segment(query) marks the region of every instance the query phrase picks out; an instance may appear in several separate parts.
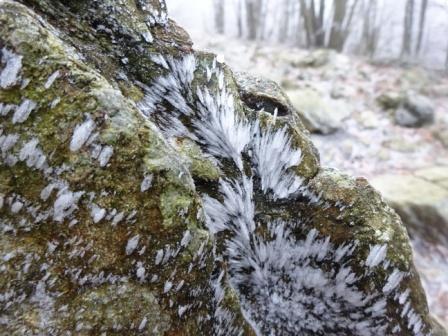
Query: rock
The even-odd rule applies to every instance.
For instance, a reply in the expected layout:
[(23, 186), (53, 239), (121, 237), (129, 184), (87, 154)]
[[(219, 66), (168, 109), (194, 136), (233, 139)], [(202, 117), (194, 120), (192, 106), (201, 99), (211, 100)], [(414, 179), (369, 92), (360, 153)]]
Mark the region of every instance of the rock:
[(382, 145), (383, 146), (394, 151), (405, 153), (410, 153), (414, 152), (419, 149), (419, 145), (415, 143), (412, 143), (402, 138), (397, 137), (395, 138), (389, 139), (383, 142)]
[(330, 50), (326, 49), (319, 49), (311, 51), (305, 57), (301, 59), (298, 63), (294, 64), (295, 66), (306, 67), (320, 67), (324, 66), (329, 63), (330, 60), (333, 55), (334, 52)]
[(411, 235), (416, 235), (431, 242), (436, 242), (443, 245), (448, 244), (448, 189), (441, 186), (441, 181), (447, 181), (446, 167), (437, 167), (418, 171), (413, 175), (381, 175), (371, 180), (372, 185), (380, 191), (385, 198), (398, 213), (410, 231)]
[(433, 123), (434, 119), (434, 108), (431, 102), (427, 97), (423, 96), (413, 93), (408, 93), (402, 105), (398, 109), (395, 113), (395, 121), (398, 125), (406, 127), (420, 127), (424, 125)]
[[(282, 92), (273, 83), (254, 78), (239, 79), (213, 54), (193, 51), (188, 34), (168, 19), (164, 2), (153, 0), (63, 2), (54, 0), (25, 0), (23, 4), (10, 0), (0, 1), (1, 84), (0, 104), (0, 335), (244, 335), (267, 334), (290, 335), (436, 335), (436, 325), (429, 313), (423, 289), (413, 265), (408, 236), (400, 220), (364, 179), (355, 179), (320, 166), (319, 156)], [(287, 112), (284, 116), (268, 108), (274, 106)]]
[(384, 93), (377, 97), (377, 101), (380, 106), (385, 110), (393, 109), (397, 109), (402, 103), (404, 99), (403, 95), (401, 93), (392, 91), (389, 91)]
[(348, 107), (342, 102), (324, 98), (314, 90), (308, 89), (289, 91), (286, 92), (290, 99), (292, 104), (298, 112), (307, 129), (314, 133), (329, 134), (336, 132), (342, 125), (342, 120), (350, 114)]
[(437, 139), (441, 142), (444, 147), (448, 149), (448, 126), (443, 127), (442, 125), (442, 127), (438, 127), (437, 129), (433, 131), (433, 133), (436, 139)]
[(304, 67), (319, 68), (324, 66), (328, 64), (334, 55), (334, 51), (326, 49), (318, 49), (316, 50), (308, 51), (304, 52), (301, 50), (296, 50), (293, 52), (290, 51), (284, 52), (281, 51), (276, 53), (275, 58), (282, 61), (291, 66), (296, 67)]
[(380, 125), (379, 119), (378, 115), (374, 112), (370, 110), (365, 110), (356, 115), (356, 118), (361, 125), (366, 129), (375, 129), (379, 127)]

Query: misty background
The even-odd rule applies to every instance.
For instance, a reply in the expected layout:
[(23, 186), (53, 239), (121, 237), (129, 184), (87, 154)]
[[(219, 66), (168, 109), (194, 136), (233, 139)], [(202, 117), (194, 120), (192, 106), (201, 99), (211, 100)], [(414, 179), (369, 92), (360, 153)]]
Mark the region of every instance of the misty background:
[(197, 0), (193, 1), (175, 0), (168, 0), (167, 4), (171, 16), (195, 37), (201, 32), (209, 34), (218, 33), (274, 45), (279, 44), (304, 48), (329, 47), (352, 54), (364, 55), (381, 62), (399, 61), (413, 64), (421, 63), (428, 67), (438, 69), (448, 69), (448, 2), (444, 0), (265, 0)]

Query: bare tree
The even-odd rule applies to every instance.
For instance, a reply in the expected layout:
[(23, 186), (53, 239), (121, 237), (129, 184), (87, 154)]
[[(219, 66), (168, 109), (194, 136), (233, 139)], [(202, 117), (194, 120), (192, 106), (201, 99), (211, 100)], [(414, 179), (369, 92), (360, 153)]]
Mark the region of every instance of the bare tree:
[(261, 0), (245, 0), (246, 10), (246, 19), (247, 31), (248, 31), (247, 35), (248, 39), (252, 40), (256, 40), (259, 36), (259, 32), (262, 28), (260, 26), (260, 17), (261, 17), (263, 1)]
[(412, 34), (414, 23), (414, 16), (415, 0), (407, 0), (405, 10), (403, 30), (403, 34), (402, 47), (401, 56), (402, 60), (407, 61), (410, 59), (412, 51), (412, 38), (413, 34)]
[(360, 44), (360, 52), (367, 55), (371, 58), (373, 58), (376, 51), (379, 39), (380, 33), (380, 25), (378, 25), (378, 0), (363, 0), (362, 20), (363, 20), (361, 39)]
[(447, 47), (446, 52), (445, 67), (445, 68), (448, 73), (448, 45)]
[(237, 0), (236, 7), (237, 26), (237, 35), (240, 39), (243, 35), (243, 14), (244, 0)]
[(330, 35), (328, 43), (328, 47), (336, 50), (341, 52), (344, 48), (345, 44), (350, 32), (352, 23), (354, 16), (359, 0), (354, 0), (349, 7), (349, 0), (333, 0), (333, 13), (331, 25)]
[(419, 26), (417, 42), (416, 50), (416, 54), (419, 54), (421, 50), (423, 37), (425, 28), (426, 15), (428, 4), (428, 0), (422, 0), (421, 2), (420, 13)]
[(214, 0), (214, 12), (215, 26), (217, 33), (222, 34), (224, 34), (225, 30), (225, 1), (223, 0)]
[(292, 15), (291, 10), (291, 0), (283, 0), (282, 4), (283, 8), (283, 12), (281, 24), (279, 34), (279, 41), (284, 43), (287, 39), (289, 34), (290, 24), (290, 19)]
[(300, 11), (302, 19), (305, 32), (306, 42), (307, 47), (324, 47), (325, 45), (324, 15), (325, 9), (325, 0), (320, 0), (319, 7), (320, 8), (316, 8), (316, 0), (300, 0)]

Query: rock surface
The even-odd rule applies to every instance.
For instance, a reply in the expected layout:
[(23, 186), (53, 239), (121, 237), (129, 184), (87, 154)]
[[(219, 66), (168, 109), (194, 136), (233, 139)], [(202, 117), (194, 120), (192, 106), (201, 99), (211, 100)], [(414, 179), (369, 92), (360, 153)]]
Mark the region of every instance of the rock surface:
[(431, 102), (427, 97), (411, 92), (405, 96), (402, 106), (399, 107), (395, 113), (395, 120), (398, 125), (408, 127), (421, 127), (421, 126), (433, 123), (434, 119), (434, 108)]
[(390, 204), (398, 213), (404, 222), (414, 235), (422, 237), (428, 241), (444, 246), (448, 246), (448, 167), (444, 166), (432, 167), (415, 171), (413, 175), (387, 175), (379, 176), (371, 180), (373, 186), (379, 190)]
[(255, 105), (249, 105), (231, 70), (211, 54), (193, 51), (188, 35), (167, 17), (164, 2), (152, 0), (62, 2), (54, 0), (0, 0), (0, 230), (0, 333), (20, 335), (244, 335), (265, 334), (280, 335), (444, 335), (430, 316), (418, 274), (414, 269), (408, 236), (399, 218), (364, 179), (354, 179), (338, 172), (320, 167), (318, 155), (303, 127), (293, 115), (269, 114), (271, 101), (285, 108), (278, 88), (261, 80), (247, 82)]
[(336, 132), (342, 125), (342, 120), (350, 115), (350, 111), (348, 110), (347, 106), (339, 101), (325, 98), (315, 91), (310, 89), (300, 89), (302, 90), (287, 91), (286, 93), (295, 109), (297, 110), (299, 115), (306, 127), (310, 132), (324, 134), (330, 134)]

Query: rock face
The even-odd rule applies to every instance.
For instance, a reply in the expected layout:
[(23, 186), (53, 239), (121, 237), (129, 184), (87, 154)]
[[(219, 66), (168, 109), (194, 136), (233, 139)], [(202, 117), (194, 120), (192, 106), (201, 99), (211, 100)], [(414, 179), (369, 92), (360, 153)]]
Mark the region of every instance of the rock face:
[(0, 230), (0, 334), (25, 335), (340, 335), (444, 335), (429, 315), (424, 294), (412, 262), (408, 236), (398, 217), (364, 179), (354, 179), (322, 167), (307, 132), (292, 113), (277, 86), (257, 80), (237, 81), (226, 65), (219, 63), (214, 55), (193, 51), (187, 34), (167, 18), (165, 3), (154, 0), (119, 0), (63, 2), (54, 0), (0, 0)]
[(439, 244), (443, 246), (448, 245), (448, 167), (441, 166), (439, 167), (432, 167), (416, 171), (413, 175), (388, 175), (380, 176), (372, 180), (372, 184), (380, 191), (391, 205), (397, 211), (412, 233), (430, 242)]
[(405, 98), (403, 102), (402, 106), (399, 107), (395, 113), (395, 121), (398, 125), (408, 127), (420, 127), (427, 124), (431, 124), (434, 120), (434, 108), (430, 100), (426, 97), (413, 93), (408, 93)]
[(394, 91), (381, 94), (377, 99), (378, 104), (384, 109), (387, 110), (391, 109), (395, 110), (394, 114), (395, 124), (405, 127), (419, 127), (433, 123), (434, 119), (434, 107), (430, 99), (413, 91), (409, 91), (405, 93), (393, 92)]
[(342, 120), (348, 116), (350, 112), (347, 108), (341, 101), (327, 100), (319, 95), (316, 91), (309, 89), (303, 89), (299, 90), (286, 91), (292, 104), (297, 111), (306, 127), (310, 132), (324, 134), (330, 134), (336, 132), (342, 125)]

